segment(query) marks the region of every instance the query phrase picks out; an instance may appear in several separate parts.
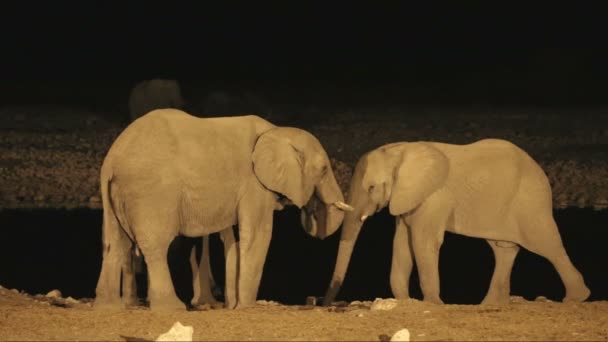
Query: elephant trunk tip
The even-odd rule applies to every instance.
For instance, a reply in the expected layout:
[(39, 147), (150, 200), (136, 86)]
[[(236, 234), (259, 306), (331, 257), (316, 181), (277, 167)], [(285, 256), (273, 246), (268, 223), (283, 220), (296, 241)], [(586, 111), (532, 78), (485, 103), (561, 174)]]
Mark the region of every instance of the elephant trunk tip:
[(338, 280), (333, 280), (331, 284), (323, 298), (323, 306), (329, 306), (334, 302), (337, 295), (342, 285), (342, 280), (340, 279)]

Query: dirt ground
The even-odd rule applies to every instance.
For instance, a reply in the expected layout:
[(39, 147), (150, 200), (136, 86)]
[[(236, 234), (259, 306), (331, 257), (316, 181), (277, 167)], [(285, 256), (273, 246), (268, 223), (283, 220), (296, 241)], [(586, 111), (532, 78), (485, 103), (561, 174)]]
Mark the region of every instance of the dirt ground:
[(353, 341), (357, 340), (386, 341), (396, 332), (404, 328), (408, 329), (411, 341), (448, 341), (531, 340), (608, 341), (608, 300), (573, 304), (566, 304), (539, 299), (527, 302), (520, 297), (511, 297), (511, 305), (499, 307), (472, 305), (434, 305), (415, 300), (398, 301), (395, 308), (388, 310), (375, 310), (371, 302), (353, 302), (346, 306), (321, 307), (317, 306), (286, 306), (272, 302), (258, 301), (257, 307), (238, 310), (204, 307), (189, 311), (170, 313), (151, 312), (145, 307), (135, 307), (122, 311), (111, 313), (95, 311), (90, 300), (84, 299), (78, 301), (59, 298), (48, 298), (43, 295), (33, 296), (13, 290), (0, 289), (0, 340), (83, 340), (152, 341), (165, 332), (177, 321), (184, 325), (193, 327), (193, 340), (280, 340), (284, 341), (333, 340)]

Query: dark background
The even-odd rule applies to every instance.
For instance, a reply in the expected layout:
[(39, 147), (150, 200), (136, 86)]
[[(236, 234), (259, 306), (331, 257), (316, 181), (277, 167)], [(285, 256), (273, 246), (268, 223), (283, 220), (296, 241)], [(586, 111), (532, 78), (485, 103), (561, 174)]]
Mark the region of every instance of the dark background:
[(274, 94), (275, 101), (339, 104), (354, 106), (378, 103), (437, 104), (543, 105), (550, 106), (605, 104), (608, 75), (606, 29), (601, 8), (586, 2), (561, 4), (469, 1), (465, 2), (385, 2), (381, 5), (345, 3), (287, 3), (264, 7), (256, 3), (228, 3), (222, 6), (208, 2), (197, 2), (197, 6), (185, 3), (120, 2), (55, 2), (3, 5), (1, 25), (1, 103), (58, 103), (81, 104), (112, 108), (126, 101), (129, 89), (139, 80), (158, 77), (178, 79), (185, 86), (185, 94), (191, 88), (248, 88)]
[[(608, 48), (604, 10), (589, 3), (502, 2), (478, 1), (456, 2), (382, 2), (384, 6), (348, 3), (310, 5), (306, 2), (275, 3), (272, 8), (253, 3), (238, 2), (221, 6), (199, 1), (196, 7), (176, 2), (49, 2), (1, 4), (0, 14), (0, 105), (27, 104), (53, 104), (90, 107), (109, 111), (125, 111), (130, 88), (141, 79), (170, 78), (179, 80), (186, 98), (200, 96), (212, 89), (252, 89), (275, 104), (359, 107), (371, 105), (467, 105), (568, 107), (600, 106), (608, 104)], [(13, 227), (0, 241), (1, 284), (35, 293), (60, 288), (66, 296), (92, 297), (99, 273), (101, 212), (89, 210), (67, 211), (5, 211), (0, 211), (0, 225)], [(292, 244), (271, 244), (259, 297), (292, 304), (303, 303), (306, 295), (322, 295), (330, 279), (337, 250), (338, 233), (324, 242), (308, 238), (299, 227), (297, 212), (287, 210), (275, 215), (275, 229), (272, 241), (299, 241)], [(391, 296), (388, 285), (393, 221), (385, 212), (369, 220), (356, 247), (340, 299), (368, 299)], [(608, 299), (605, 260), (606, 211), (570, 209), (555, 212), (568, 253), (584, 275), (595, 299)], [(442, 296), (447, 303), (478, 303), (487, 289), (493, 264), (490, 250), (484, 241), (447, 234), (442, 253)], [(521, 250), (513, 274), (513, 294), (533, 299), (540, 294), (556, 300), (563, 298), (563, 288), (554, 269), (544, 259)], [(213, 237), (216, 279), (222, 282), (221, 244)], [(412, 280), (412, 295), (420, 299), (416, 275)]]
[[(19, 289), (31, 294), (45, 293), (58, 288), (64, 296), (93, 298), (101, 266), (101, 211), (84, 210), (0, 210), (0, 224), (4, 227), (20, 227), (6, 231), (0, 241), (0, 284), (6, 287)], [(300, 226), (298, 208), (290, 207), (280, 212), (275, 212), (273, 234), (257, 299), (273, 300), (286, 304), (304, 305), (307, 296), (323, 296), (330, 281), (338, 248), (339, 233), (324, 240), (309, 237)], [(366, 221), (354, 250), (343, 287), (337, 299), (350, 301), (392, 297), (389, 280), (394, 220), (386, 209)], [(553, 211), (564, 245), (573, 263), (582, 274), (591, 292), (590, 300), (608, 300), (608, 275), (605, 270), (608, 251), (604, 248), (607, 232), (608, 211), (571, 208)], [(484, 240), (446, 233), (440, 256), (441, 295), (444, 302), (452, 304), (479, 304), (488, 289), (494, 265), (491, 249)], [(511, 295), (533, 300), (540, 295), (559, 302), (565, 295), (564, 287), (554, 267), (545, 259), (522, 248), (515, 261), (511, 279)], [(192, 295), (188, 259), (193, 239), (178, 237), (171, 246), (168, 257), (176, 290), (181, 299), (188, 302)], [(225, 271), (222, 244), (216, 233), (210, 239), (212, 267), (216, 282), (223, 288)], [(422, 300), (416, 267), (410, 282), (410, 296)]]

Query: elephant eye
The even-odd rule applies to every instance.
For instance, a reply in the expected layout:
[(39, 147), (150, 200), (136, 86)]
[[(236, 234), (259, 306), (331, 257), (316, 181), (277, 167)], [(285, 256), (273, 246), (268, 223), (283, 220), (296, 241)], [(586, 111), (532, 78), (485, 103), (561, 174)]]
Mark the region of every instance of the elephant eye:
[(374, 191), (375, 187), (374, 185), (370, 185), (368, 191), (370, 193)]

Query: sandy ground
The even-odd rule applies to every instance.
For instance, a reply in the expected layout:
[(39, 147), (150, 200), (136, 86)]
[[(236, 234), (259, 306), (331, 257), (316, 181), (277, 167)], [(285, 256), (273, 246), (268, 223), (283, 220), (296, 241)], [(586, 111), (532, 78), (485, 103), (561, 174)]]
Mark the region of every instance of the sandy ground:
[(12, 290), (0, 289), (0, 340), (85, 340), (152, 341), (165, 332), (177, 321), (186, 326), (193, 326), (193, 340), (324, 340), (355, 340), (386, 341), (396, 332), (404, 328), (408, 329), (411, 341), (517, 340), (530, 341), (535, 340), (608, 341), (608, 301), (601, 301), (573, 304), (550, 302), (541, 298), (534, 301), (526, 301), (519, 297), (511, 297), (511, 305), (499, 307), (472, 305), (439, 305), (428, 304), (414, 299), (396, 302), (396, 306), (389, 310), (376, 310), (376, 302), (353, 302), (349, 305), (328, 307), (308, 306), (287, 306), (272, 302), (259, 301), (257, 307), (238, 310), (215, 309), (208, 307), (201, 307), (191, 311), (168, 313), (150, 312), (146, 307), (133, 307), (123, 311), (110, 313), (95, 311), (90, 300), (73, 301), (60, 298), (48, 298), (43, 295), (32, 296)]

